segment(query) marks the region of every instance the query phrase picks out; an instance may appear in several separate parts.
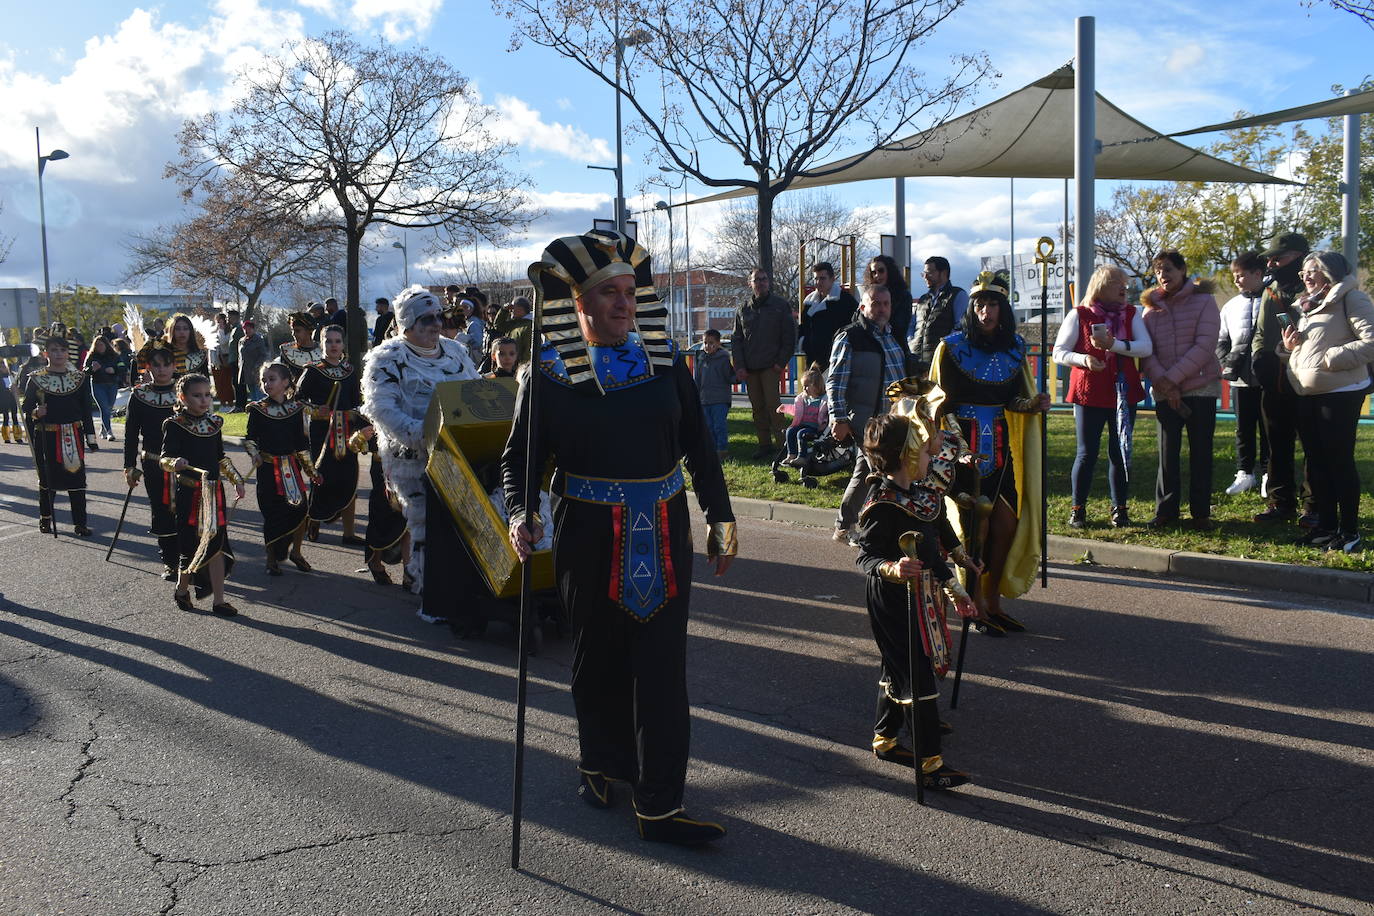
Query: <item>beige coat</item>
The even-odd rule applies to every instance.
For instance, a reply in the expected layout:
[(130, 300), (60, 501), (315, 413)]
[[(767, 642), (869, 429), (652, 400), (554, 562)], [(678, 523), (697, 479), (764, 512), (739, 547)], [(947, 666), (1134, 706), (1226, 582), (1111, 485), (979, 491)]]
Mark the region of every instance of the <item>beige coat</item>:
[(1374, 302), (1359, 288), (1352, 274), (1331, 288), (1318, 306), (1300, 317), (1297, 326), (1304, 337), (1288, 358), (1287, 373), (1294, 390), (1301, 395), (1315, 395), (1369, 381), (1367, 366), (1374, 358)]

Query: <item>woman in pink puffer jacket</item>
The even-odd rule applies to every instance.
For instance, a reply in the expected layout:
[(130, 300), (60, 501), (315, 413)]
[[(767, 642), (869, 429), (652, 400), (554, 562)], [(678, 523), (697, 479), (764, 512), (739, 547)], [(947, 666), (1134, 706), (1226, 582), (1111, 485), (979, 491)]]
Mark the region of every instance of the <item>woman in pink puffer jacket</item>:
[(1207, 283), (1188, 278), (1185, 258), (1176, 250), (1164, 249), (1151, 261), (1159, 286), (1145, 293), (1143, 321), (1153, 343), (1153, 353), (1142, 361), (1141, 369), (1151, 382), (1156, 406), (1159, 457), (1155, 516), (1147, 525), (1156, 529), (1174, 526), (1179, 523), (1181, 478), (1180, 459), (1184, 431), (1189, 443), (1189, 502), (1193, 528), (1201, 531), (1213, 528), (1210, 518), (1216, 400), (1220, 393), (1221, 366), (1214, 350), (1220, 327), (1220, 311)]

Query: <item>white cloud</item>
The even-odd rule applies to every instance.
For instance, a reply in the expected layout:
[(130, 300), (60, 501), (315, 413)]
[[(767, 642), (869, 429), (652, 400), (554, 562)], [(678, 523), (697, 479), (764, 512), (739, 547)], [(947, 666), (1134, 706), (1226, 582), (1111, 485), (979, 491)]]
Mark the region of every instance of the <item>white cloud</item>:
[[(427, 33), (444, 0), (354, 0), (349, 10), (350, 17), (354, 25), (366, 28), (380, 28), (381, 33), (388, 41), (399, 42)], [(309, 0), (309, 2), (328, 6), (332, 9), (334, 5), (330, 0)]]
[(604, 139), (594, 138), (579, 128), (558, 122), (545, 122), (540, 112), (519, 98), (506, 95), (498, 95), (494, 106), (500, 117), (492, 126), (493, 133), (501, 139), (514, 143), (522, 150), (534, 150), (554, 153), (568, 158), (599, 162), (609, 160), (612, 156), (609, 144)]
[(531, 193), (531, 204), (537, 209), (551, 211), (590, 211), (605, 208), (609, 209), (612, 201), (612, 195), (608, 194), (588, 192), (549, 191)]

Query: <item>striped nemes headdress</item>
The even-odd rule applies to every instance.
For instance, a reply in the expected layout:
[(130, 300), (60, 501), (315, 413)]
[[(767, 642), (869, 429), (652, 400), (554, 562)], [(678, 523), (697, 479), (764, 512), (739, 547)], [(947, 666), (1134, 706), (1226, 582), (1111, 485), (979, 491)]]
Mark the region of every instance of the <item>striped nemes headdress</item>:
[(605, 280), (621, 276), (633, 276), (635, 281), (637, 331), (655, 374), (669, 371), (673, 365), (674, 350), (666, 329), (667, 310), (654, 286), (651, 259), (647, 250), (627, 235), (605, 230), (595, 230), (586, 234), (559, 238), (548, 245), (539, 261), (529, 266), (528, 274), (535, 291), (535, 307), (541, 316), (543, 335), (558, 353), (573, 384), (599, 386), (590, 364), (587, 342), (582, 335), (576, 311), (576, 297)]

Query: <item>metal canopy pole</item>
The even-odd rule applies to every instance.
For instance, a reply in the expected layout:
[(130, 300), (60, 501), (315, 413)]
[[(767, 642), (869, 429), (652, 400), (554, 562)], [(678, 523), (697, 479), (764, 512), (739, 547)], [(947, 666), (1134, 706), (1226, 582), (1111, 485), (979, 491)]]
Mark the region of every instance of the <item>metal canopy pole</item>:
[(1098, 145), (1095, 135), (1095, 17), (1085, 16), (1076, 18), (1076, 54), (1074, 110), (1075, 122), (1075, 226), (1073, 267), (1085, 278), (1091, 274), (1094, 262), (1095, 176), (1095, 157)]
[[(1358, 272), (1359, 230), (1358, 211), (1360, 175), (1359, 170), (1361, 137), (1360, 132), (1361, 114), (1351, 114), (1344, 117), (1344, 152), (1343, 175), (1340, 189), (1342, 194), (1342, 227), (1343, 253), (1353, 274)], [(1347, 96), (1355, 94), (1357, 90), (1351, 89), (1346, 91)]]
[(905, 197), (905, 177), (894, 178), (894, 259), (900, 271), (909, 268), (909, 251), (906, 245)]

